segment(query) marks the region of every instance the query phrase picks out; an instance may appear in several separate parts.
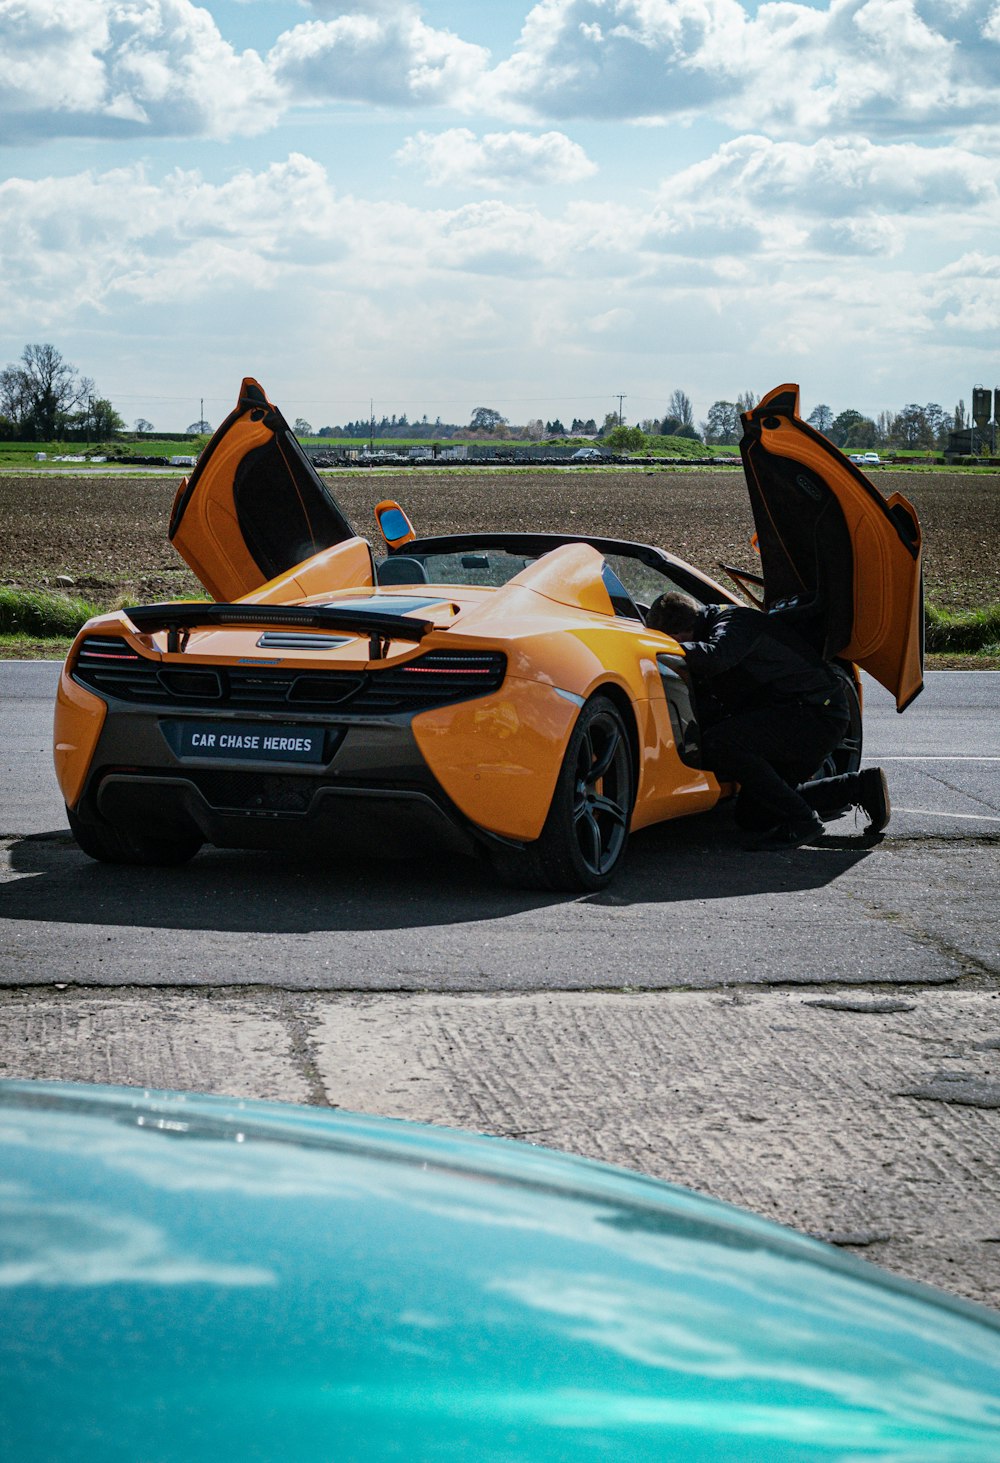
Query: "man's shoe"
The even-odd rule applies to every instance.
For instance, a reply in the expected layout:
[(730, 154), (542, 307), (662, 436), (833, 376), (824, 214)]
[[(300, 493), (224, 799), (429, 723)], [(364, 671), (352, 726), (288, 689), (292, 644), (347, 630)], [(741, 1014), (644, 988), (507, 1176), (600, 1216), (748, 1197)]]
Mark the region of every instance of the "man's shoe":
[(804, 817), (791, 823), (781, 824), (766, 831), (750, 846), (761, 851), (774, 851), (792, 849), (821, 840), (825, 834), (825, 829), (822, 819), (813, 812), (808, 819)]
[(867, 768), (859, 774), (859, 803), (869, 821), (865, 831), (869, 835), (880, 834), (890, 821), (891, 809), (886, 777), (882, 768)]

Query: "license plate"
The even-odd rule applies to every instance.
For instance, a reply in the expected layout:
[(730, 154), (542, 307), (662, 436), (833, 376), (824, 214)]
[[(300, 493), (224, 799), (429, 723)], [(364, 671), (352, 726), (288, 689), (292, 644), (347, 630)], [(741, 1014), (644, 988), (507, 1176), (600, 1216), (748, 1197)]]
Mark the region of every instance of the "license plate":
[(263, 726), (258, 723), (208, 722), (175, 722), (163, 728), (177, 756), (184, 758), (204, 758), (225, 761), (242, 760), (260, 762), (320, 763), (324, 761), (325, 732), (323, 728), (295, 726)]

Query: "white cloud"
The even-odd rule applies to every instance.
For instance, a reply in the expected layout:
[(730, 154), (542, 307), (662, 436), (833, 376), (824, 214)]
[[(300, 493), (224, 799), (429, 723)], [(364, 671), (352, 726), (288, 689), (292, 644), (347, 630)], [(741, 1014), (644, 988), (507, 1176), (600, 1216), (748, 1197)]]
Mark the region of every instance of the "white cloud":
[(136, 136), (227, 136), (259, 132), (276, 121), (278, 93), (262, 59), (252, 49), (239, 54), (221, 36), (210, 12), (186, 0), (20, 0), (0, 0), (0, 142), (30, 141), (65, 135), (117, 138)]
[(197, 171), (177, 170), (155, 181), (142, 166), (66, 177), (0, 183), (0, 277), (8, 333), (50, 326), (86, 309), (109, 314), (130, 299), (149, 306), (272, 293), (366, 297), (370, 303), (397, 290), (453, 291), (455, 276), (486, 276), (521, 287), (529, 280), (557, 281), (582, 293), (575, 308), (584, 319), (594, 314), (592, 288), (601, 282), (601, 311), (635, 308), (634, 299), (619, 297), (678, 277), (682, 258), (697, 269), (704, 288), (743, 288), (746, 271), (764, 262), (804, 281), (821, 258), (833, 265), (850, 255), (891, 256), (900, 253), (912, 237), (963, 240), (968, 253), (993, 236), (1000, 221), (1000, 202), (985, 159), (951, 148), (938, 154), (909, 144), (889, 147), (825, 141), (808, 146), (744, 136), (664, 182), (650, 206), (576, 202), (558, 211), (488, 199), (443, 209), (366, 200), (337, 192), (321, 164), (298, 153), (259, 171), (244, 169), (222, 183), (207, 182)]
[(474, 107), (476, 88), (489, 62), (486, 49), (463, 41), (450, 32), (428, 27), (411, 6), (390, 8), (370, 7), (367, 13), (344, 14), (331, 21), (309, 21), (283, 34), (269, 53), (268, 63), (276, 83), (283, 88), (288, 104), (323, 101), (355, 101), (390, 106), (417, 104)]
[(516, 108), (522, 115), (540, 118), (590, 117), (603, 118), (648, 118), (672, 116), (701, 108), (713, 97), (731, 89), (731, 83), (721, 76), (714, 79), (692, 61), (717, 33), (731, 32), (745, 24), (745, 13), (737, 0), (543, 0), (528, 14), (515, 54), (495, 68), (489, 82), (496, 105)]
[(976, 251), (962, 256), (945, 267), (929, 282), (928, 295), (930, 312), (938, 327), (950, 338), (981, 344), (988, 347), (995, 361), (996, 320), (1000, 317), (1000, 255), (989, 255)]
[[(141, 166), (0, 183), (0, 289), (5, 300), (5, 359), (15, 356), (27, 338), (52, 338), (113, 396), (132, 393), (132, 376), (176, 397), (197, 376), (199, 393), (228, 405), (241, 374), (257, 374), (285, 408), (328, 421), (345, 420), (372, 391), (393, 407), (433, 411), (457, 394), (465, 411), (470, 381), (494, 397), (563, 394), (614, 378), (665, 396), (679, 382), (698, 403), (745, 388), (748, 359), (758, 385), (822, 371), (822, 396), (878, 410), (905, 397), (945, 399), (960, 351), (963, 376), (986, 373), (999, 302), (996, 251), (1000, 208), (987, 159), (964, 151), (823, 141), (807, 146), (754, 136), (738, 138), (663, 183), (651, 198), (517, 201), (492, 197), (441, 208), (359, 197), (335, 188), (325, 167), (302, 154), (216, 182), (191, 169), (160, 176)], [(916, 343), (919, 380), (878, 401), (856, 383), (898, 378)], [(118, 409), (166, 424), (158, 407), (121, 400)]]
[(560, 132), (552, 131), (537, 135), (521, 131), (497, 132), (478, 137), (467, 128), (454, 128), (438, 134), (420, 132), (406, 141), (395, 157), (405, 165), (419, 168), (433, 185), (494, 189), (503, 189), (525, 184), (538, 185), (572, 184), (592, 175), (598, 170), (582, 148)]
[(809, 231), (805, 245), (811, 252), (839, 256), (849, 255), (892, 256), (899, 254), (904, 246), (903, 232), (899, 225), (890, 219), (881, 217), (847, 218), (825, 219)]
[(105, 310), (129, 297), (145, 301), (189, 300), (226, 289), (258, 288), (277, 260), (287, 260), (297, 247), (307, 260), (319, 249), (326, 264), (345, 248), (331, 214), (333, 195), (322, 167), (295, 153), (288, 160), (256, 173), (242, 171), (223, 184), (207, 184), (197, 172), (176, 170), (159, 183), (151, 180), (142, 166), (39, 180), (9, 179), (0, 186), (0, 284), (7, 300), (6, 329), (27, 329), (32, 317), (45, 329), (86, 307)]
[(963, 256), (939, 271), (936, 277), (942, 281), (1000, 280), (1000, 255), (985, 255), (979, 251)]
[(997, 202), (998, 187), (988, 158), (957, 147), (922, 147), (914, 143), (877, 145), (860, 136), (824, 139), (811, 144), (776, 142), (760, 135), (747, 135), (722, 145), (713, 155), (678, 174), (661, 186), (660, 195), (665, 204), (678, 199), (723, 199), (728, 212), (736, 200), (751, 201), (767, 209), (836, 216), (875, 211), (886, 214), (946, 209), (966, 211)]
[(415, 4), (312, 2), (315, 17), (280, 34), (267, 55), (235, 50), (222, 36), (210, 12), (190, 0), (0, 0), (0, 142), (71, 135), (225, 137), (258, 133), (300, 108), (335, 102), (394, 108), (434, 109), (541, 124), (573, 118), (659, 122), (705, 116), (743, 130), (799, 139), (840, 132), (917, 137), (948, 129), (989, 128), (1000, 100), (1000, 7), (995, 0), (830, 0), (825, 9), (794, 0), (771, 0), (755, 10), (737, 0), (542, 0), (528, 14), (514, 52), (494, 65), (487, 49), (425, 22)]
[(900, 254), (912, 240), (940, 246), (950, 236), (991, 232), (1000, 222), (1000, 193), (987, 157), (954, 147), (930, 149), (911, 143), (878, 146), (861, 138), (824, 140), (808, 145), (746, 135), (724, 144), (713, 154), (662, 183), (639, 240), (644, 248), (706, 260), (725, 255), (748, 261), (757, 257), (781, 260), (789, 254), (836, 259), (846, 255), (891, 256)]
[(407, 3), (407, 0), (350, 0), (350, 4), (343, 0), (300, 0), (301, 4), (321, 15), (366, 14), (389, 14), (397, 16), (402, 12), (413, 14), (419, 13), (419, 5), (415, 3)]
[(950, 121), (971, 126), (980, 115), (994, 115), (1000, 91), (1000, 20), (993, 0), (832, 0), (827, 10), (785, 0), (762, 4), (755, 14), (734, 0), (542, 0), (527, 17), (518, 49), (492, 72), (488, 85), (496, 107), (533, 120), (578, 117), (645, 120), (709, 114), (737, 126), (783, 135), (839, 129), (879, 131), (893, 126), (919, 133)]

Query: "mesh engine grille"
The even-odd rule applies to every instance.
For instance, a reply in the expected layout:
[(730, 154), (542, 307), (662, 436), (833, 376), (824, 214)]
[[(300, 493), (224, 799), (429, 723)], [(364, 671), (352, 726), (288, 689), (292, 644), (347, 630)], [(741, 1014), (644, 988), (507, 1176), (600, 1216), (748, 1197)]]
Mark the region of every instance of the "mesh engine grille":
[(304, 670), (269, 667), (182, 665), (175, 662), (161, 664), (138, 653), (122, 638), (89, 635), (82, 643), (73, 672), (74, 679), (97, 693), (136, 705), (197, 710), (269, 711), (288, 708), (336, 711), (338, 717), (425, 709), (486, 694), (500, 688), (506, 671), (506, 656), (500, 652), (433, 650), (406, 664), (375, 671)]

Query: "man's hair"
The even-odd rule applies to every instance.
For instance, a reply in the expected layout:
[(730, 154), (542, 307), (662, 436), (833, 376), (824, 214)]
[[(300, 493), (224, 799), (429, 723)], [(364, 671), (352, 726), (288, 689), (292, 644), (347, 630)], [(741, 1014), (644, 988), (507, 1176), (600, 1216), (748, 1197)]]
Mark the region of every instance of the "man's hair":
[(694, 628), (696, 618), (702, 607), (694, 597), (682, 591), (675, 590), (666, 592), (658, 597), (649, 608), (646, 617), (646, 627), (681, 638)]

